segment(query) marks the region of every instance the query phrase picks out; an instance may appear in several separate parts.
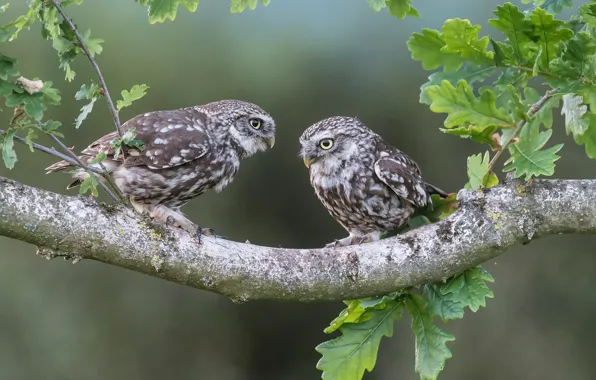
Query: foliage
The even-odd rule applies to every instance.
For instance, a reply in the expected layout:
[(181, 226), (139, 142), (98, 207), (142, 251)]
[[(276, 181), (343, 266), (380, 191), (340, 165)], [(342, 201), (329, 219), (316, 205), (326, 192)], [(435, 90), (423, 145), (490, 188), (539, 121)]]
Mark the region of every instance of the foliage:
[[(571, 0), (535, 0), (533, 9), (526, 12), (510, 2), (498, 6), (488, 23), (491, 28), (490, 35), (482, 35), (480, 26), (463, 19), (448, 19), (440, 30), (424, 29), (410, 38), (407, 44), (414, 60), (420, 61), (425, 70), (441, 70), (431, 74), (428, 81), (421, 86), (420, 102), (429, 105), (431, 112), (446, 114), (441, 132), (486, 145), (489, 150), (469, 157), (467, 164), (468, 182), (464, 187), (475, 190), (496, 186), (499, 180), (494, 170), (501, 155), (508, 153), (503, 172), (514, 171), (515, 176), (529, 180), (536, 177), (553, 175), (563, 143), (549, 144), (552, 135), (553, 111), (562, 103), (561, 113), (565, 116), (565, 128), (578, 144), (584, 145), (588, 157), (596, 160), (596, 42), (594, 36), (596, 25), (596, 4), (584, 4), (579, 9), (579, 15), (567, 21), (558, 19), (558, 14), (566, 7), (571, 7)], [(443, 322), (463, 318), (465, 309), (476, 312), (493, 294), (486, 284), (494, 279), (483, 269), (478, 266), (438, 284), (426, 284), (419, 288), (406, 289), (391, 302), (402, 299), (412, 319), (412, 329), (415, 335), (416, 359), (415, 369), (422, 379), (435, 379), (442, 370), (451, 353), (446, 344), (454, 338), (434, 324), (434, 317)], [(356, 341), (363, 328), (371, 326), (365, 318), (368, 309), (361, 306), (361, 300), (353, 300), (334, 323), (340, 325), (341, 337), (325, 343), (322, 363), (365, 363), (368, 370), (375, 364), (370, 351), (341, 351), (339, 343)], [(441, 200), (437, 197), (432, 199), (436, 208), (412, 219), (409, 225), (396, 232), (384, 234), (384, 238), (448, 216), (458, 205), (454, 199)], [(324, 378), (332, 378), (336, 367), (319, 365)], [(368, 0), (376, 12), (384, 7), (384, 1)], [(353, 369), (349, 378), (361, 379), (364, 368)], [(536, 88), (544, 84), (550, 87), (541, 94)]]
[[(562, 21), (559, 15), (565, 8), (572, 8), (572, 0), (522, 0), (523, 5), (533, 3), (528, 11), (508, 2), (495, 8), (488, 34), (468, 20), (456, 18), (446, 20), (440, 30), (424, 29), (412, 35), (407, 44), (413, 59), (421, 62), (423, 69), (435, 71), (421, 87), (420, 102), (429, 106), (432, 112), (446, 114), (441, 132), (487, 146), (467, 159), (468, 189), (479, 190), (496, 186), (499, 180), (494, 170), (502, 155), (506, 154), (503, 171), (528, 180), (536, 177), (553, 175), (563, 143), (552, 144), (553, 111), (561, 105), (561, 113), (565, 118), (565, 131), (578, 144), (583, 145), (589, 158), (596, 159), (596, 3), (582, 4), (571, 18)], [(317, 365), (324, 379), (361, 379), (366, 371), (373, 371), (382, 337), (392, 337), (395, 322), (406, 312), (410, 315), (415, 344), (415, 369), (422, 379), (436, 379), (452, 354), (447, 344), (455, 338), (436, 324), (463, 318), (466, 309), (476, 313), (493, 295), (487, 284), (494, 280), (483, 268), (475, 267), (439, 283), (426, 284), (377, 297), (346, 301), (346, 307), (324, 332), (339, 336), (315, 347), (322, 356)], [(0, 42), (10, 43), (36, 23), (40, 24), (43, 38), (50, 41), (57, 54), (57, 65), (64, 70), (66, 82), (77, 78), (72, 63), (82, 55), (94, 64), (100, 81), (83, 83), (74, 98), (87, 101), (74, 121), (75, 128), (81, 127), (99, 99), (108, 95), (94, 58), (103, 51), (103, 39), (91, 35), (91, 31), (78, 32), (71, 21), (61, 12), (82, 4), (84, 0), (28, 0), (27, 12), (0, 28)], [(60, 122), (43, 118), (46, 110), (61, 103), (61, 94), (50, 82), (20, 77), (17, 59), (0, 54), (0, 93), (6, 106), (13, 110), (13, 117), (7, 131), (0, 131), (0, 149), (4, 165), (11, 170), (18, 161), (14, 146), (14, 137), (22, 133), (31, 150), (38, 133), (62, 138)], [(440, 220), (454, 213), (458, 204), (454, 193), (445, 198), (432, 196), (432, 207), (422, 210), (401, 229), (383, 234), (384, 238)], [(198, 0), (132, 0), (147, 9), (150, 24), (174, 20), (180, 5), (190, 13), (198, 10)], [(366, 0), (372, 11), (379, 12), (387, 7), (390, 14), (400, 19), (421, 16), (410, 0)], [(144, 96), (149, 86), (135, 85), (129, 90), (123, 90), (112, 112), (116, 114)], [(123, 154), (126, 146), (142, 149), (142, 143), (135, 138), (135, 128), (129, 128), (113, 141), (116, 155)], [(234, 13), (269, 5), (270, 0), (230, 0), (230, 11)], [(99, 179), (88, 169), (89, 176), (81, 183), (80, 192), (98, 196)], [(100, 154), (88, 164), (95, 165), (106, 159), (106, 154)], [(9, 5), (0, 6), (1, 15)]]

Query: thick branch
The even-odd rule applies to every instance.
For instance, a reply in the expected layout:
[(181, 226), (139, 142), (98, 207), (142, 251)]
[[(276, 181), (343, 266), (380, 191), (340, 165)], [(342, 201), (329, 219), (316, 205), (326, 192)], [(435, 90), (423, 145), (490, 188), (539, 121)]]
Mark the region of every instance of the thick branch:
[(76, 259), (92, 259), (228, 296), (235, 300), (268, 299), (301, 301), (350, 299), (385, 293), (409, 286), (442, 280), (495, 257), (511, 247), (544, 236), (556, 234), (596, 234), (596, 180), (536, 180), (529, 184), (514, 182), (482, 192), (462, 190), (458, 195), (460, 206), (456, 213), (442, 221), (413, 230), (405, 234), (374, 243), (333, 249), (289, 249), (265, 247), (206, 237), (201, 244), (184, 232), (152, 227), (151, 223), (124, 207), (106, 208), (90, 198), (63, 196), (0, 178), (0, 234), (39, 246), (41, 254), (51, 257), (60, 256)]

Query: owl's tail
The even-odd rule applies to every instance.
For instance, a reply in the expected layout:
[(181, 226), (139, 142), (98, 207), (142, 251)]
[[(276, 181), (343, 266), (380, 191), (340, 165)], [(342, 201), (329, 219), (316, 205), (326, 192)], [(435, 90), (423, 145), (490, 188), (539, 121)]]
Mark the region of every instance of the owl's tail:
[[(66, 161), (59, 161), (49, 166), (45, 169), (47, 174), (51, 173), (65, 170), (71, 168), (75, 169), (71, 174), (75, 181), (71, 183), (67, 186), (67, 190), (74, 188), (80, 185), (89, 175), (86, 171), (80, 168), (75, 167)], [(107, 160), (102, 163), (103, 164), (103, 168), (99, 165), (92, 165), (92, 167), (99, 169), (106, 168), (109, 173), (113, 171), (117, 165), (111, 160)], [(87, 155), (78, 156), (81, 161), (87, 164), (95, 157)], [(103, 180), (102, 176), (98, 175), (101, 181)]]
[(426, 191), (427, 191), (429, 195), (436, 194), (440, 196), (442, 198), (446, 198), (450, 195), (449, 194), (433, 185), (429, 184), (430, 183), (425, 183)]

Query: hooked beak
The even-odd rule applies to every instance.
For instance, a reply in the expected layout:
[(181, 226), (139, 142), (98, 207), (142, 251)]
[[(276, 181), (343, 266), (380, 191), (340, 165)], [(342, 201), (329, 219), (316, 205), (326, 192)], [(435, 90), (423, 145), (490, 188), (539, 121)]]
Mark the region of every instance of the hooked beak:
[(270, 137), (272, 138), (268, 139), (268, 141), (270, 149), (272, 149), (274, 147), (275, 143), (275, 137)]
[(303, 160), (304, 164), (308, 169), (314, 160), (314, 159), (308, 157), (304, 157)]

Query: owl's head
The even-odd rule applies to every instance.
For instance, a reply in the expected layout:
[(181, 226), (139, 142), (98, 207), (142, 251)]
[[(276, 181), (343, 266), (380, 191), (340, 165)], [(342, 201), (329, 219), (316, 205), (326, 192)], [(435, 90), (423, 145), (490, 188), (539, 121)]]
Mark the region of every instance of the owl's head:
[(314, 124), (305, 130), (300, 138), (301, 149), (300, 155), (303, 159), (305, 165), (308, 169), (313, 165), (324, 166), (329, 169), (338, 167), (345, 162), (358, 156), (361, 140), (360, 138), (374, 133), (356, 118), (340, 116), (335, 116), (320, 121)]
[(243, 157), (248, 157), (260, 151), (264, 151), (274, 146), (276, 128), (275, 123), (272, 117), (260, 107), (252, 103), (235, 100), (223, 100), (207, 105), (206, 110), (218, 115), (216, 117), (222, 119), (223, 124), (229, 127), (228, 131), (229, 135), (239, 146)]

